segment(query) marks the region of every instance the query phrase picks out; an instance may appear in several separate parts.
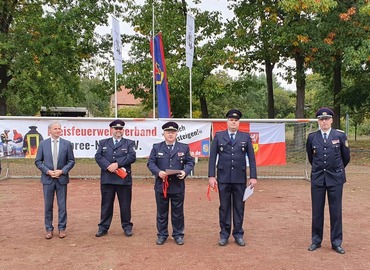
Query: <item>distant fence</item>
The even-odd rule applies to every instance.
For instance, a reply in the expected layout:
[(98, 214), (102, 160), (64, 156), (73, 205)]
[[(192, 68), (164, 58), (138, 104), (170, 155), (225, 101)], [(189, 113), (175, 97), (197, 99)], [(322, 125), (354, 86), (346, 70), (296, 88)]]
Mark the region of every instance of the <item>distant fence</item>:
[[(257, 123), (285, 123), (286, 165), (280, 166), (258, 166), (257, 170), (259, 179), (267, 178), (270, 179), (308, 179), (309, 175), (310, 166), (307, 160), (306, 154), (305, 143), (308, 133), (317, 128), (316, 119), (244, 119), (240, 122)], [(33, 158), (22, 158), (2, 157), (2, 171), (0, 179), (9, 178), (40, 178), (40, 171), (35, 167)], [(93, 158), (78, 158), (75, 165), (70, 174), (72, 178), (79, 179), (96, 179), (100, 177), (100, 169)], [(147, 159), (141, 157), (133, 164), (132, 169), (134, 178), (153, 178), (146, 166)], [(208, 178), (208, 158), (199, 158), (190, 178)], [(226, 119), (191, 119), (197, 121), (224, 122)], [(170, 119), (178, 122), (185, 121), (189, 121), (189, 119)], [(113, 119), (103, 119), (108, 123)], [(49, 118), (54, 121), (56, 118)], [(85, 121), (90, 118), (84, 118)], [(70, 117), (67, 121), (71, 121)]]

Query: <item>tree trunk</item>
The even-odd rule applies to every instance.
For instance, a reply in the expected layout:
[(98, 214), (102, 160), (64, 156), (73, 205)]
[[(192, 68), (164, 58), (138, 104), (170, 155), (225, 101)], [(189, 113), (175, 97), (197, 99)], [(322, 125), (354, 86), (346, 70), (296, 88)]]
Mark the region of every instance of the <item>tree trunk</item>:
[(8, 71), (7, 65), (0, 65), (0, 115), (5, 116), (7, 112), (6, 98), (5, 91), (9, 82), (11, 78), (10, 76), (7, 76), (7, 69)]
[(333, 128), (335, 128), (339, 129), (340, 127), (340, 106), (339, 93), (341, 92), (342, 86), (341, 78), (342, 58), (340, 55), (337, 55), (335, 59), (334, 69), (333, 72), (333, 95), (334, 103), (333, 101), (334, 106), (333, 111), (334, 111), (333, 124)]
[(202, 118), (209, 118), (209, 114), (208, 111), (206, 98), (203, 96), (201, 97), (200, 98), (201, 111), (202, 113)]
[(298, 118), (305, 118), (304, 110), (305, 96), (305, 92), (306, 78), (304, 64), (304, 58), (302, 54), (297, 53), (295, 57), (296, 67), (296, 106), (295, 117)]
[(268, 60), (266, 60), (265, 63), (265, 69), (267, 86), (268, 106), (268, 118), (272, 119), (275, 118), (274, 96), (273, 77), (273, 72), (274, 64), (273, 64)]
[[(301, 53), (296, 53), (295, 57), (296, 67), (296, 106), (295, 116), (298, 120), (298, 118), (305, 118), (304, 112), (305, 94), (306, 77), (305, 72), (304, 61), (304, 57)], [(294, 144), (296, 150), (304, 150), (306, 138), (305, 127), (306, 124), (302, 123), (297, 123), (294, 127)]]

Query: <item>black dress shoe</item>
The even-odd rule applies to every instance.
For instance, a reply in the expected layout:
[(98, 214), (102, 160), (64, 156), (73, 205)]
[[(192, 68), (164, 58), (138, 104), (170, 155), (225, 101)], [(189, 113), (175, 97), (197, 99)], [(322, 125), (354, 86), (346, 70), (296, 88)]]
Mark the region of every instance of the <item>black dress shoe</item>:
[(228, 239), (221, 238), (218, 243), (220, 247), (221, 246), (225, 246), (228, 242)]
[(241, 246), (245, 246), (245, 242), (243, 238), (236, 238), (235, 241), (237, 244), (237, 245)]
[(321, 247), (321, 244), (311, 244), (308, 248), (309, 251), (313, 251)]
[(99, 230), (96, 234), (95, 236), (97, 237), (101, 237), (107, 234), (107, 231), (101, 230)]
[(124, 232), (127, 237), (131, 237), (133, 234), (132, 230), (131, 229), (128, 229), (124, 230)]
[(157, 241), (156, 242), (157, 245), (163, 245), (165, 243), (166, 239), (165, 237), (158, 237)]
[(336, 251), (337, 253), (341, 254), (345, 254), (345, 250), (340, 246), (335, 246), (337, 247), (333, 246), (332, 245), (332, 249)]
[(179, 237), (175, 238), (175, 240), (176, 244), (181, 245), (185, 244), (184, 243), (184, 241), (183, 237)]

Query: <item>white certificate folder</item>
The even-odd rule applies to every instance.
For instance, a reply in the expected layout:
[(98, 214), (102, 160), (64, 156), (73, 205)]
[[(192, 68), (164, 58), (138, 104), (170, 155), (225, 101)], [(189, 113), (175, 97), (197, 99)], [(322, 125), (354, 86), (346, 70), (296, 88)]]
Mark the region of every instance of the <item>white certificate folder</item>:
[(243, 198), (243, 201), (245, 201), (253, 194), (254, 190), (255, 189), (250, 187), (252, 186), (250, 184), (245, 190)]

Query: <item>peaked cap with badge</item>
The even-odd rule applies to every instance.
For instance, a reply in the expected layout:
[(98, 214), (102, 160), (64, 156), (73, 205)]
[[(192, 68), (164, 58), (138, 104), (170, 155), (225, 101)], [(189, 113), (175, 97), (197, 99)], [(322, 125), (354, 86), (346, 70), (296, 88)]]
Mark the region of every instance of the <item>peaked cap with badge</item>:
[(231, 109), (233, 110), (229, 110), (226, 114), (226, 117), (229, 118), (239, 119), (242, 117), (242, 113), (239, 110), (235, 109)]
[(324, 107), (320, 108), (316, 113), (316, 118), (320, 119), (327, 118), (332, 118), (334, 115), (334, 113), (330, 108)]
[(108, 125), (113, 128), (118, 127), (123, 127), (125, 126), (125, 122), (121, 120), (118, 119), (113, 121)]
[(175, 122), (170, 121), (170, 122), (165, 123), (162, 127), (163, 130), (166, 131), (177, 131), (178, 129), (178, 124)]

